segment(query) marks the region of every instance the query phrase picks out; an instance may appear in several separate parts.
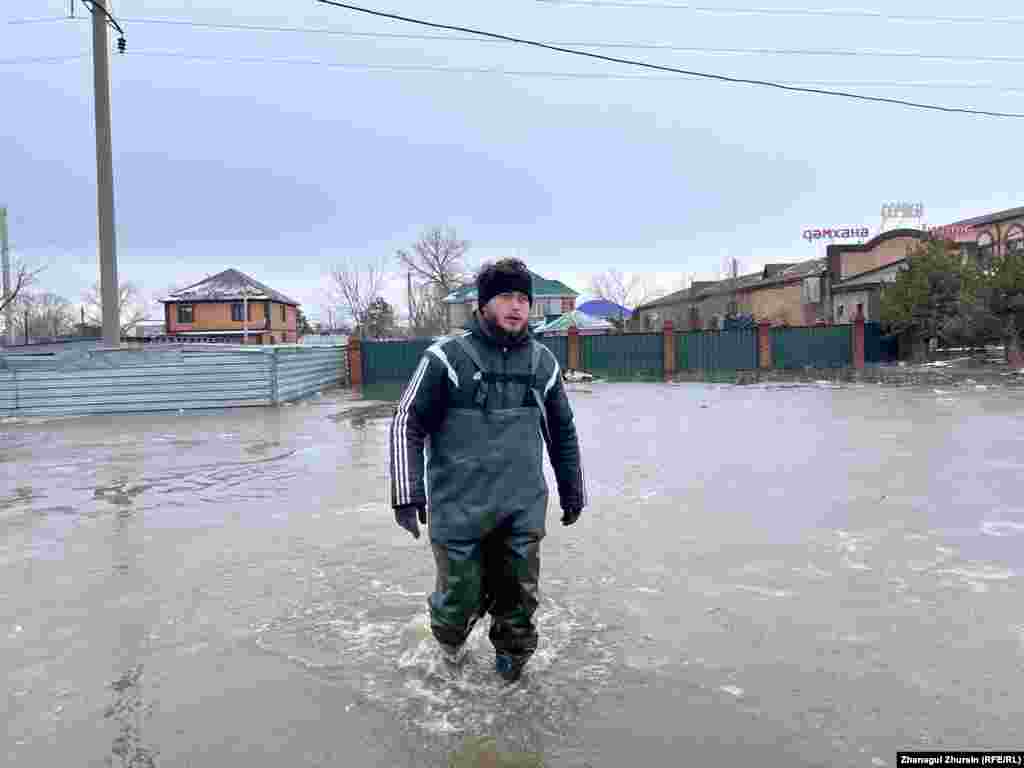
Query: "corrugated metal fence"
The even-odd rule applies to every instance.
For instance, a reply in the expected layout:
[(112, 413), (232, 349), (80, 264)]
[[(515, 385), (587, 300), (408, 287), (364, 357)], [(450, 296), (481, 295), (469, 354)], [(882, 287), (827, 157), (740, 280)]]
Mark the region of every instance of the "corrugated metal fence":
[(568, 366), (568, 340), (567, 336), (550, 336), (536, 339), (538, 342), (546, 346), (555, 356), (560, 366), (564, 371)]
[(579, 336), (581, 364), (584, 371), (615, 378), (660, 377), (664, 369), (664, 336), (659, 333), (639, 333), (635, 334)]
[(704, 331), (686, 332), (677, 334), (677, 367), (681, 370), (750, 370), (758, 368), (758, 352), (757, 331), (753, 329), (742, 329), (726, 331)]
[(327, 347), (319, 345), (313, 348), (291, 347), (283, 347), (272, 351), (273, 359), (276, 364), (276, 375), (273, 379), (276, 383), (275, 402), (286, 402), (306, 397), (319, 391), (325, 387), (347, 381), (348, 356), (346, 346)]
[(865, 362), (870, 364), (895, 362), (898, 358), (899, 345), (897, 335), (893, 334), (886, 335), (882, 333), (880, 324), (875, 322), (867, 322), (865, 326)]
[(808, 367), (817, 368), (834, 368), (851, 366), (853, 361), (853, 327), (849, 325), (776, 328), (771, 329), (772, 360), (774, 367), (783, 369)]
[(367, 383), (378, 383), (384, 381), (405, 381), (410, 378), (423, 354), (435, 340), (429, 338), (390, 342), (382, 341), (361, 341), (363, 381)]
[(344, 347), (318, 348), (283, 347), (256, 349), (129, 351), (98, 351), (48, 358), (13, 356), (0, 357), (0, 413), (9, 416), (48, 416), (181, 410), (271, 405), (304, 397), (327, 386), (347, 381), (347, 355)]

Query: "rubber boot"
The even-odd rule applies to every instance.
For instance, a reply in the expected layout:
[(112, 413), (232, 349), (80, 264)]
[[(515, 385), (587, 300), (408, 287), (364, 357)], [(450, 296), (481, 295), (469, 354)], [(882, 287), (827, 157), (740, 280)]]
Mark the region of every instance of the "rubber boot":
[(496, 671), (506, 682), (513, 683), (520, 679), (525, 662), (512, 656), (504, 654), (496, 654), (495, 667)]

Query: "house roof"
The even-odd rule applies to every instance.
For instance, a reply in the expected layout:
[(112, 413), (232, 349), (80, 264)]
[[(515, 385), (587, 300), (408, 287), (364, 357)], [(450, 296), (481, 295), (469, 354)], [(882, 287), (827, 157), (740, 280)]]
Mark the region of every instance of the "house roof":
[(953, 223), (957, 225), (967, 225), (980, 226), (1014, 218), (1019, 218), (1024, 217), (1024, 207), (1016, 207), (968, 219), (961, 220)]
[(533, 333), (539, 333), (566, 330), (571, 327), (584, 330), (610, 329), (614, 327), (610, 322), (601, 318), (592, 316), (577, 309), (566, 313), (556, 319), (535, 328)]
[(684, 301), (693, 300), (700, 295), (706, 292), (717, 283), (708, 281), (699, 283), (695, 282), (690, 288), (680, 290), (655, 300), (650, 301), (636, 307), (634, 311), (637, 311), (672, 305)]
[(611, 317), (622, 317), (626, 319), (632, 316), (632, 311), (625, 307), (614, 302), (603, 299), (594, 299), (586, 302), (578, 306), (576, 309), (594, 317), (604, 318)]
[(761, 280), (757, 284), (750, 286), (755, 288), (780, 284), (794, 280), (823, 274), (827, 268), (827, 259), (814, 259), (790, 265), (779, 265), (784, 267), (766, 279)]
[[(534, 297), (555, 298), (561, 297), (574, 298), (579, 294), (560, 281), (546, 279), (531, 271), (530, 272)], [(475, 283), (471, 283), (450, 293), (442, 300), (446, 303), (464, 303), (476, 300), (478, 296)]]
[(167, 298), (159, 300), (163, 303), (189, 301), (241, 301), (247, 290), (248, 300), (268, 300), (299, 307), (298, 302), (274, 290), (262, 283), (236, 269), (230, 268), (199, 282), (170, 294)]
[(896, 269), (902, 269), (908, 260), (904, 258), (897, 261), (891, 262), (885, 265), (860, 273), (840, 282), (834, 283), (832, 287), (832, 292), (841, 292), (858, 288), (875, 285), (884, 282), (883, 278), (886, 272)]
[(763, 271), (763, 278), (766, 279), (773, 277), (779, 274), (789, 268), (796, 265), (793, 263), (775, 263), (771, 264), (766, 264)]
[(695, 302), (707, 297), (731, 293), (735, 291), (750, 290), (784, 284), (791, 281), (822, 274), (826, 271), (827, 259), (814, 259), (793, 264), (769, 264), (761, 271), (719, 281), (695, 282), (690, 288), (675, 292), (655, 301), (648, 302), (636, 308), (637, 311), (672, 305), (689, 301)]

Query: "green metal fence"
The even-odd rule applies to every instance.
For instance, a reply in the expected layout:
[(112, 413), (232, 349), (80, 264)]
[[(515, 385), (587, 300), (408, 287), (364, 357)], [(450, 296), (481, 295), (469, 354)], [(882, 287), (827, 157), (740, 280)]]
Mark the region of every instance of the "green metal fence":
[(676, 335), (677, 368), (681, 370), (750, 370), (758, 368), (758, 348), (757, 331), (753, 328), (727, 331), (700, 331), (680, 333)]
[(390, 342), (380, 341), (361, 341), (362, 374), (363, 382), (368, 383), (407, 381), (411, 376), (424, 352), (434, 342), (429, 338)]
[(898, 337), (894, 334), (883, 334), (880, 324), (876, 322), (866, 322), (865, 327), (865, 362), (869, 364), (888, 363), (895, 362), (898, 358)]
[(833, 368), (850, 366), (853, 362), (852, 342), (853, 330), (851, 325), (800, 327), (790, 328), (772, 328), (771, 333), (772, 357), (773, 367), (784, 369), (811, 367), (816, 368)]
[(661, 378), (664, 370), (664, 348), (663, 335), (659, 333), (643, 333), (635, 334), (579, 336), (581, 364), (583, 370), (608, 378)]
[(567, 336), (553, 336), (536, 339), (542, 344), (548, 347), (555, 356), (561, 368), (564, 370), (568, 367), (568, 340)]

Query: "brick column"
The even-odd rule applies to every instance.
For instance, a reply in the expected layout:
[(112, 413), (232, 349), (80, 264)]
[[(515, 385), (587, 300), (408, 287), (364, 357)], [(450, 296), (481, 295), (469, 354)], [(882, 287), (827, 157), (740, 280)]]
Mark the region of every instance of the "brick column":
[(1024, 353), (1020, 348), (1019, 341), (1018, 344), (1006, 343), (1005, 347), (1007, 364), (1011, 369), (1015, 370), (1024, 368)]
[(578, 329), (572, 325), (568, 330), (568, 344), (567, 361), (569, 370), (579, 371), (581, 368), (581, 361), (579, 337)]
[(359, 391), (362, 387), (362, 352), (359, 338), (350, 337), (348, 345), (348, 357), (350, 384), (353, 391)]
[(672, 320), (665, 320), (663, 328), (663, 358), (664, 362), (663, 367), (664, 376), (666, 381), (671, 380), (676, 371), (676, 349), (674, 328)]
[(771, 369), (773, 365), (771, 341), (771, 326), (769, 322), (766, 321), (759, 323), (757, 328), (758, 340), (758, 361), (760, 369)]
[(865, 319), (863, 313), (862, 308), (858, 306), (858, 312), (854, 320), (853, 327), (853, 364), (856, 369), (863, 369), (865, 366)]

